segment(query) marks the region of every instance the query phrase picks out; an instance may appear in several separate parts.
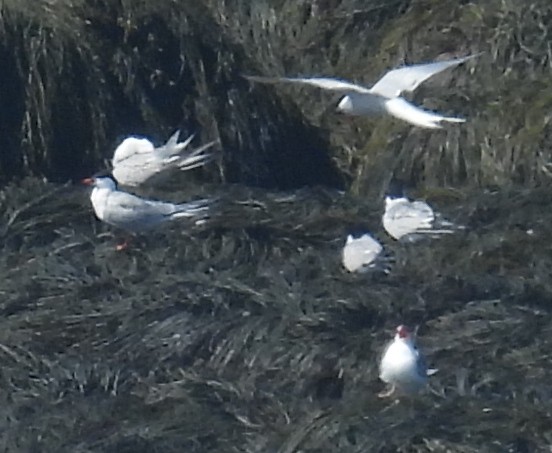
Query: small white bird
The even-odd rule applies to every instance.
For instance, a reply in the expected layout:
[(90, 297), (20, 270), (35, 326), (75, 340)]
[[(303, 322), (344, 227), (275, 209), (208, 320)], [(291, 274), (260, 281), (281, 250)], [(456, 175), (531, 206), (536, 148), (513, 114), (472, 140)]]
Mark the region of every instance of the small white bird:
[(453, 233), (455, 228), (462, 228), (444, 219), (438, 214), (436, 215), (433, 210), (426, 202), (417, 200), (412, 201), (403, 195), (402, 187), (396, 182), (392, 182), (388, 193), (385, 199), (385, 210), (382, 217), (382, 221), (384, 228), (390, 236), (397, 240), (404, 238), (413, 241), (417, 239), (422, 235), (436, 235)]
[(462, 118), (448, 117), (422, 109), (409, 102), (400, 95), (404, 92), (412, 92), (422, 83), (430, 77), (447, 69), (458, 65), (478, 56), (479, 54), (469, 56), (452, 60), (406, 66), (389, 71), (370, 89), (347, 81), (324, 77), (314, 77), (300, 78), (282, 77), (278, 78), (255, 76), (244, 76), (249, 80), (264, 83), (274, 83), (285, 82), (310, 85), (344, 94), (337, 106), (337, 111), (356, 116), (370, 116), (384, 114), (388, 114), (416, 126), (433, 129), (442, 128), (441, 122), (461, 123), (466, 121)]
[(177, 204), (162, 201), (148, 200), (129, 193), (118, 190), (116, 181), (111, 176), (103, 176), (83, 179), (83, 183), (94, 187), (90, 197), (96, 216), (103, 222), (135, 234), (142, 232), (178, 218), (204, 217), (212, 201), (208, 199), (199, 200), (187, 203)]
[(112, 159), (113, 175), (122, 186), (136, 187), (147, 184), (153, 185), (166, 179), (170, 173), (176, 170), (188, 170), (205, 165), (213, 159), (213, 155), (205, 152), (219, 141), (213, 141), (195, 149), (187, 149), (195, 135), (192, 135), (183, 142), (178, 143), (179, 131), (176, 131), (161, 147), (155, 147), (151, 141), (145, 138), (135, 137), (128, 137), (119, 144), (115, 151)]
[(396, 393), (399, 395), (407, 395), (417, 393), (424, 389), (428, 382), (428, 376), (434, 374), (437, 370), (428, 370), (423, 357), (418, 350), (410, 332), (403, 324), (396, 328), (396, 333), (394, 339), (387, 347), (382, 357), (380, 364), (380, 379), (390, 386), (388, 391), (380, 393), (380, 397), (386, 397)]
[(342, 262), (344, 267), (350, 272), (365, 272), (372, 268), (376, 268), (376, 260), (382, 251), (383, 249), (382, 245), (367, 233), (359, 236), (349, 234), (342, 252)]

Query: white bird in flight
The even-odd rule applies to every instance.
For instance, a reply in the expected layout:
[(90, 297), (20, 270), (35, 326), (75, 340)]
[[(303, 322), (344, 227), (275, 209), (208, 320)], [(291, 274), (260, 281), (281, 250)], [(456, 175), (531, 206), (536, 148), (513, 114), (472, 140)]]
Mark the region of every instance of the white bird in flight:
[(389, 187), (389, 191), (385, 198), (385, 210), (382, 216), (383, 227), (390, 236), (397, 240), (404, 238), (413, 241), (420, 238), (421, 235), (437, 235), (454, 233), (455, 229), (459, 229), (464, 228), (444, 219), (438, 214), (436, 215), (433, 210), (426, 202), (418, 200), (411, 201), (403, 194), (403, 190), (400, 183), (392, 181)]
[(136, 187), (148, 184), (153, 185), (162, 181), (174, 170), (188, 170), (205, 165), (213, 159), (213, 154), (204, 152), (219, 141), (212, 141), (195, 149), (187, 149), (193, 138), (193, 134), (184, 141), (179, 143), (178, 140), (180, 131), (176, 131), (161, 147), (155, 147), (151, 141), (146, 138), (136, 137), (128, 137), (119, 144), (115, 151), (112, 159), (113, 175), (122, 186)]
[(447, 69), (458, 65), (478, 56), (478, 54), (456, 59), (401, 67), (388, 72), (370, 88), (365, 87), (343, 80), (324, 77), (309, 77), (303, 78), (281, 77), (244, 76), (249, 80), (264, 83), (274, 83), (285, 82), (309, 85), (344, 94), (337, 106), (337, 111), (356, 116), (370, 116), (384, 114), (388, 114), (416, 126), (433, 129), (442, 128), (441, 122), (460, 123), (465, 122), (463, 118), (449, 117), (422, 109), (409, 102), (400, 95), (404, 92), (412, 92), (422, 83), (429, 78)]
[(123, 191), (118, 190), (116, 181), (111, 176), (84, 178), (83, 183), (94, 187), (90, 197), (96, 216), (102, 221), (108, 224), (135, 234), (140, 233), (170, 221), (180, 218), (187, 218), (200, 217), (196, 223), (200, 223), (204, 219), (212, 200), (205, 199), (179, 204), (145, 199)]
[(372, 268), (376, 268), (376, 260), (382, 251), (383, 249), (382, 245), (369, 234), (367, 233), (358, 236), (349, 234), (342, 252), (342, 262), (344, 267), (350, 272), (365, 272)]
[(424, 359), (416, 347), (414, 339), (411, 333), (406, 326), (401, 325), (396, 328), (396, 333), (394, 339), (387, 347), (382, 357), (380, 364), (380, 379), (389, 385), (388, 391), (383, 392), (378, 396), (385, 397), (393, 395), (391, 394), (404, 395), (408, 395), (418, 393), (426, 387), (428, 382), (428, 377), (438, 371), (433, 369), (428, 370)]

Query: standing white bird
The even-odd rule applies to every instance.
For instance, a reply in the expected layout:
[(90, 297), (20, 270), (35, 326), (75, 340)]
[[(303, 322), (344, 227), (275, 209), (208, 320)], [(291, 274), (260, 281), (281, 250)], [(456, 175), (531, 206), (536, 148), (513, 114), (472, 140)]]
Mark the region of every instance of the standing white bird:
[(382, 221), (384, 228), (390, 236), (397, 240), (404, 238), (408, 240), (416, 240), (422, 235), (436, 235), (453, 233), (455, 229), (463, 228), (444, 219), (438, 214), (436, 215), (433, 210), (426, 202), (417, 200), (413, 201), (404, 196), (402, 188), (399, 183), (393, 181), (389, 187), (389, 191), (385, 198), (385, 210), (382, 216)]
[(203, 220), (212, 200), (205, 199), (179, 204), (145, 199), (129, 193), (118, 190), (116, 181), (110, 176), (84, 178), (83, 183), (94, 187), (90, 197), (96, 216), (103, 222), (135, 234), (142, 232), (178, 218), (188, 218), (199, 217), (199, 221)]
[(136, 187), (147, 184), (153, 185), (166, 179), (171, 172), (177, 170), (188, 170), (205, 165), (213, 159), (213, 154), (204, 152), (219, 141), (212, 141), (195, 149), (187, 149), (195, 135), (192, 135), (182, 142), (178, 143), (179, 131), (176, 131), (161, 147), (155, 147), (151, 141), (146, 138), (134, 137), (128, 137), (119, 144), (115, 151), (112, 159), (113, 175), (122, 186)]
[(344, 267), (350, 272), (365, 272), (372, 268), (376, 268), (376, 260), (382, 251), (383, 249), (382, 245), (369, 234), (366, 233), (359, 236), (357, 235), (349, 234), (342, 252), (342, 262)]
[(401, 67), (388, 72), (370, 88), (365, 87), (343, 80), (324, 77), (309, 77), (305, 78), (245, 76), (248, 80), (264, 83), (274, 83), (285, 82), (310, 85), (344, 94), (337, 106), (337, 111), (356, 116), (370, 116), (384, 114), (388, 114), (416, 126), (433, 129), (442, 128), (441, 122), (461, 123), (466, 121), (461, 118), (449, 117), (422, 109), (409, 102), (400, 95), (404, 92), (412, 92), (422, 83), (430, 77), (447, 69), (458, 65), (478, 56), (478, 54), (456, 59)]
[(387, 347), (382, 357), (380, 364), (380, 379), (390, 386), (388, 391), (380, 393), (381, 397), (389, 396), (395, 393), (399, 395), (407, 395), (417, 393), (424, 389), (427, 385), (428, 381), (428, 377), (436, 372), (436, 370), (428, 370), (423, 357), (418, 350), (410, 331), (403, 325), (396, 327), (396, 333), (394, 339)]

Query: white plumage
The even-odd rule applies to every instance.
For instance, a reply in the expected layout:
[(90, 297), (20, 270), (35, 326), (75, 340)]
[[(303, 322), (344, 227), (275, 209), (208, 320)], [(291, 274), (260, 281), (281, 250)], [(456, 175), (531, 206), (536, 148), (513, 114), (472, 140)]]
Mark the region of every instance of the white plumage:
[(205, 152), (218, 142), (213, 141), (195, 149), (187, 149), (195, 135), (192, 135), (182, 142), (178, 143), (179, 131), (176, 131), (161, 147), (155, 147), (151, 141), (146, 138), (136, 137), (128, 137), (119, 144), (115, 151), (112, 159), (113, 175), (122, 186), (136, 187), (146, 185), (153, 185), (166, 179), (175, 170), (188, 170), (205, 165), (213, 159), (213, 155)]
[(204, 216), (208, 210), (211, 200), (205, 199), (179, 204), (145, 199), (129, 193), (118, 190), (116, 182), (110, 177), (86, 178), (83, 182), (94, 187), (90, 197), (96, 215), (101, 221), (136, 234), (142, 232), (178, 218)]
[(420, 108), (400, 97), (403, 92), (413, 92), (422, 82), (446, 69), (459, 65), (479, 55), (473, 55), (462, 58), (425, 64), (412, 65), (394, 69), (388, 72), (370, 88), (365, 87), (343, 80), (325, 77), (306, 77), (308, 78), (246, 76), (248, 80), (264, 83), (275, 83), (284, 82), (309, 85), (324, 89), (342, 93), (344, 95), (338, 103), (337, 110), (350, 115), (371, 115), (388, 114), (416, 126), (424, 128), (437, 129), (442, 127), (441, 122), (462, 123), (464, 119), (446, 116)]
[(399, 240), (405, 237), (427, 234), (432, 235), (448, 234), (454, 232), (452, 223), (442, 219), (436, 222), (436, 216), (432, 208), (425, 201), (412, 201), (405, 197), (397, 197), (387, 196), (385, 199), (385, 210), (382, 219), (383, 227), (392, 238)]
[(424, 358), (417, 349), (413, 338), (410, 332), (403, 324), (397, 327), (394, 339), (387, 347), (382, 357), (380, 364), (380, 379), (390, 386), (389, 391), (380, 395), (383, 396), (388, 396), (395, 393), (401, 395), (417, 393), (425, 388), (428, 382), (428, 376), (436, 372), (436, 370), (432, 370), (428, 373)]
[(342, 251), (342, 262), (344, 267), (350, 272), (364, 272), (375, 266), (376, 260), (382, 251), (383, 249), (382, 245), (367, 233), (357, 238), (350, 234), (347, 238), (345, 245)]

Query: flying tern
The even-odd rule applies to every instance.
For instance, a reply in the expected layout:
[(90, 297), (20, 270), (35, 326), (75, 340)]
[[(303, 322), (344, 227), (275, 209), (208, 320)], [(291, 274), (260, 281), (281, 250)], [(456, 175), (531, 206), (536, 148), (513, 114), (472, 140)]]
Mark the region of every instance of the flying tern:
[(365, 87), (345, 80), (325, 77), (279, 77), (245, 76), (248, 80), (263, 83), (277, 83), (284, 82), (308, 85), (344, 94), (337, 106), (337, 111), (354, 116), (370, 116), (384, 114), (388, 114), (416, 126), (432, 129), (442, 128), (442, 122), (457, 123), (466, 122), (461, 118), (444, 116), (438, 113), (425, 110), (409, 102), (400, 95), (404, 92), (412, 92), (422, 83), (429, 78), (447, 69), (461, 64), (479, 55), (480, 54), (444, 61), (400, 67), (389, 71), (370, 88)]

